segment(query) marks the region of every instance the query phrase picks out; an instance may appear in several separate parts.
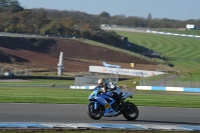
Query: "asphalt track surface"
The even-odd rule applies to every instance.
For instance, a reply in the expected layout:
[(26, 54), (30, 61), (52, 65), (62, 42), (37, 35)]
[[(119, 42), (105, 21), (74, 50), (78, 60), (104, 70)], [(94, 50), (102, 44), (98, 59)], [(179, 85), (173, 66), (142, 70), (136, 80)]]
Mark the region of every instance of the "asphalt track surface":
[(121, 115), (117, 117), (103, 117), (99, 120), (94, 120), (89, 117), (86, 112), (87, 105), (85, 104), (31, 104), (21, 103), (17, 104), (13, 103), (0, 103), (0, 122), (38, 122), (61, 123), (107, 123), (130, 124), (154, 124), (177, 125), (200, 125), (200, 109), (198, 108), (182, 108), (160, 107), (151, 107), (139, 106), (140, 115), (136, 121), (128, 121)]

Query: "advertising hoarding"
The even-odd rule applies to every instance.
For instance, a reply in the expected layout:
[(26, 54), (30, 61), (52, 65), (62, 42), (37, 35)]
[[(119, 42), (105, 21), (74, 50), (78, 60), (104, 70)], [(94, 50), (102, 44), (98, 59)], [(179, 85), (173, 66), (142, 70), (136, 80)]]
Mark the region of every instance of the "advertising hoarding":
[(123, 75), (134, 76), (143, 77), (147, 77), (156, 75), (165, 74), (164, 72), (154, 71), (141, 70), (133, 69), (129, 69), (115, 68), (111, 68), (99, 66), (89, 66), (89, 72), (93, 72), (104, 73), (114, 74)]

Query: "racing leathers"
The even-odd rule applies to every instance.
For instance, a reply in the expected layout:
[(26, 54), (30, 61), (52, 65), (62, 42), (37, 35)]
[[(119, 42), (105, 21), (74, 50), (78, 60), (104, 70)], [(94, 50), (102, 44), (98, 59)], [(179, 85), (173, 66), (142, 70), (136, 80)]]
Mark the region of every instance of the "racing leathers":
[(95, 89), (99, 89), (99, 92), (103, 93), (111, 97), (116, 100), (116, 104), (118, 105), (119, 108), (121, 101), (122, 93), (120, 93), (118, 94), (116, 90), (117, 88), (117, 86), (111, 82), (107, 82), (106, 85), (106, 87), (100, 86), (95, 87)]

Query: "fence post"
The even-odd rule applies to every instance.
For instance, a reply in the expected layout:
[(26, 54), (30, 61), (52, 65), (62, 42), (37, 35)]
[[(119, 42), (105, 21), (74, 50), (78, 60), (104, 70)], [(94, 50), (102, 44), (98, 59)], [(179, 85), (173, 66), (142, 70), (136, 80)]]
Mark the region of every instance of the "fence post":
[(143, 81), (144, 82), (143, 72), (141, 72), (141, 78), (142, 76), (141, 83), (142, 87), (144, 85)]
[(1, 69), (1, 73), (3, 76), (4, 72), (4, 68)]
[(164, 72), (165, 76), (164, 82), (164, 86), (166, 86), (166, 72)]
[(192, 85), (191, 87), (192, 79), (192, 74), (190, 73), (189, 72), (190, 76), (190, 84), (189, 86), (191, 89)]
[(179, 87), (179, 71), (176, 71), (177, 77), (177, 87)]
[(20, 76), (22, 76), (22, 69), (20, 69)]
[(152, 71), (153, 75), (153, 87), (155, 84), (155, 75)]

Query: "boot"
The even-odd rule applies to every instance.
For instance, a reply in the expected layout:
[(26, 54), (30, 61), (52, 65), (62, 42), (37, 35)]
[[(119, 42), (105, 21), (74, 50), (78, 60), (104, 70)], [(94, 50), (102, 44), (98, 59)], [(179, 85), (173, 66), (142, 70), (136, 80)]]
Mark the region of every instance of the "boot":
[(126, 103), (122, 101), (121, 107), (122, 111), (126, 106)]
[(125, 102), (124, 102), (121, 100), (120, 99), (119, 110), (123, 110), (125, 107)]

